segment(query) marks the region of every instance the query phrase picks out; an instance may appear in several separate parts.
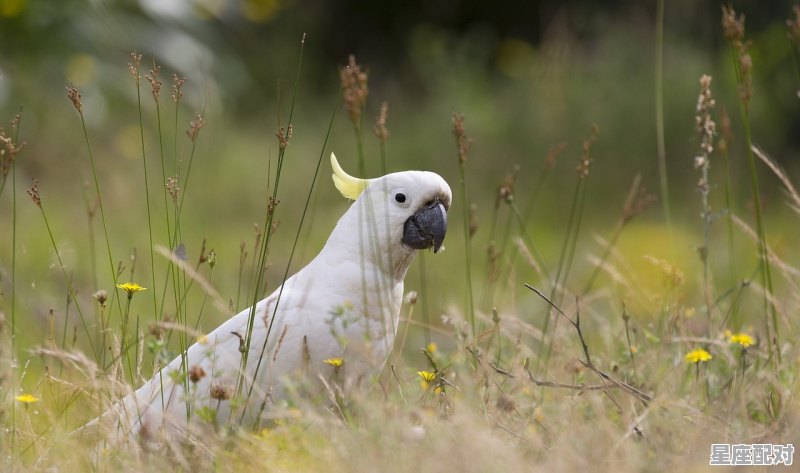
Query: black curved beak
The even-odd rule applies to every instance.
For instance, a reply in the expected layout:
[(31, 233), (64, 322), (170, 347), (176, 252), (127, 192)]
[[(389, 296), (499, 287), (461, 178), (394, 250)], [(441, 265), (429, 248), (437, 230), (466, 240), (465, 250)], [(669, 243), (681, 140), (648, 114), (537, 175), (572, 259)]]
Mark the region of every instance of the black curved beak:
[(425, 249), (433, 247), (434, 253), (438, 252), (441, 248), (446, 233), (447, 225), (447, 216), (446, 211), (442, 203), (436, 199), (419, 210), (405, 222), (402, 242), (409, 247), (416, 249)]

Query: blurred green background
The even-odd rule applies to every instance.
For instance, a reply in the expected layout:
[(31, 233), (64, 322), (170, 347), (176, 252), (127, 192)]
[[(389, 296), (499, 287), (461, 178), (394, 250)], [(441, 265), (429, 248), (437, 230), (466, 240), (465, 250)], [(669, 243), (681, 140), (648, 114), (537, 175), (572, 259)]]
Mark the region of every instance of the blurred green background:
[[(182, 239), (193, 262), (204, 238), (219, 257), (212, 281), (226, 301), (236, 297), (241, 241), (252, 256), (253, 223), (262, 221), (278, 148), (274, 133), (287, 122), (303, 34), (306, 38), (293, 121), (294, 129), (279, 190), (278, 229), (271, 250), (268, 287), (273, 289), (280, 281), (337, 97), (340, 68), (352, 53), (369, 73), (369, 96), (364, 121), (367, 177), (379, 174), (378, 140), (369, 132), (383, 100), (389, 103), (387, 166), (390, 171), (418, 168), (439, 172), (457, 193), (458, 167), (450, 113), (464, 113), (472, 145), (466, 171), (470, 202), (476, 204), (474, 291), (481, 297), (486, 284), (485, 255), (488, 242), (520, 235), (504, 204), (495, 210), (497, 186), (518, 166), (515, 196), (523, 209), (533, 194), (550, 146), (566, 143), (531, 212), (525, 228), (552, 268), (561, 248), (582, 140), (596, 123), (600, 132), (593, 148), (587, 207), (579, 241), (573, 291), (583, 285), (590, 255), (601, 252), (594, 235), (609, 236), (633, 177), (640, 172), (650, 193), (659, 195), (655, 104), (656, 2), (621, 1), (393, 2), (309, 0), (144, 0), (138, 1), (0, 0), (0, 119), (6, 124), (22, 108), (21, 138), (27, 143), (17, 163), (17, 310), (22, 346), (42, 342), (49, 330), (48, 311), (65, 314), (66, 287), (38, 209), (24, 193), (36, 178), (59, 251), (86, 307), (95, 289), (112, 289), (99, 220), (88, 222), (85, 202), (92, 202), (91, 171), (79, 118), (64, 92), (70, 83), (80, 90), (104, 199), (114, 259), (130, 267), (130, 253), (137, 251), (136, 281), (150, 288), (149, 248), (135, 85), (127, 67), (133, 49), (143, 54), (145, 72), (155, 60), (162, 68), (161, 106), (166, 158), (174, 170), (175, 154), (185, 168), (192, 144), (183, 134), (196, 112), (205, 115), (186, 196)], [(664, 104), (666, 155), (675, 229), (672, 254), (659, 201), (625, 233), (620, 243), (623, 253), (641, 267), (643, 254), (672, 258), (693, 279), (700, 273), (695, 248), (702, 243), (700, 195), (694, 190), (700, 173), (692, 164), (698, 148), (694, 115), (701, 74), (712, 74), (717, 107), (729, 110), (735, 140), (730, 146), (735, 212), (750, 221), (751, 199), (734, 74), (729, 50), (721, 32), (719, 2), (665, 1)], [(733, 3), (746, 17), (754, 65), (752, 120), (754, 140), (796, 177), (800, 135), (799, 80), (785, 21), (791, 14), (791, 1)], [(432, 320), (445, 312), (464, 312), (462, 211), (454, 206), (444, 255), (426, 255), (428, 311)], [(290, 275), (314, 255), (347, 205), (330, 183), (325, 161)], [(156, 244), (166, 245), (156, 114), (147, 82), (142, 83), (142, 102)], [(761, 168), (769, 240), (780, 250), (793, 254), (796, 228), (773, 176)], [(0, 274), (4, 311), (8, 314), (12, 195), (10, 184), (0, 197)], [(357, 172), (356, 138), (344, 110), (338, 111), (325, 155), (334, 150), (346, 171)], [(170, 88), (172, 72), (187, 78), (175, 136)], [(502, 294), (519, 293), (522, 281), (536, 281), (534, 271), (518, 260)], [(712, 157), (712, 200), (714, 210), (723, 210), (721, 163)], [(742, 241), (741, 278), (756, 268), (755, 247)], [(714, 268), (725, 269), (728, 264), (721, 244), (710, 253)], [(420, 290), (417, 264), (410, 271), (406, 290)], [(227, 315), (209, 312), (205, 330)], [(149, 295), (135, 309), (149, 318)], [(517, 299), (499, 297), (494, 304), (511, 307)], [(725, 234), (722, 221), (712, 228), (714, 238)], [(97, 240), (94, 257), (89, 248), (90, 233)], [(97, 284), (92, 279), (92, 264), (100, 270)], [(482, 313), (491, 308), (477, 297)], [(167, 264), (156, 255), (158, 269)], [(693, 282), (687, 291), (700, 293)]]

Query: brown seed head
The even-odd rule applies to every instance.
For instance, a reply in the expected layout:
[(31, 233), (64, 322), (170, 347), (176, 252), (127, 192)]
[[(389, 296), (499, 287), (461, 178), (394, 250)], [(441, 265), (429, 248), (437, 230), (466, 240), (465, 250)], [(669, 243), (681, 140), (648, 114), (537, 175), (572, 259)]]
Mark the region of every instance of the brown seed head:
[(132, 61), (128, 66), (129, 70), (135, 81), (138, 87), (140, 81), (140, 77), (139, 70), (141, 63), (142, 59), (142, 55), (134, 51), (130, 54)]
[(707, 75), (703, 75), (700, 79), (700, 93), (697, 100), (695, 120), (696, 124), (695, 128), (700, 138), (701, 155), (706, 161), (713, 150), (714, 138), (716, 134), (716, 125), (710, 113), (716, 104), (711, 92), (711, 84), (712, 78)]
[(496, 198), (495, 207), (499, 206), (501, 202), (510, 203), (513, 201), (514, 195), (515, 184), (520, 168), (517, 164), (514, 168), (512, 172), (507, 174), (506, 175), (503, 181), (498, 187)]
[(210, 388), (210, 394), (211, 398), (220, 401), (224, 401), (228, 400), (232, 397), (233, 393), (233, 389), (230, 385), (221, 383), (213, 383)]
[(744, 36), (745, 28), (745, 18), (744, 14), (740, 15), (738, 18), (733, 8), (722, 5), (722, 25), (725, 38), (732, 44), (737, 41), (741, 41)]
[(180, 77), (176, 74), (173, 74), (172, 94), (172, 98), (175, 103), (178, 103), (180, 99), (183, 95), (182, 88), (186, 81), (186, 77)]
[(192, 365), (189, 370), (189, 378), (192, 383), (196, 383), (206, 376), (206, 372), (201, 366), (197, 365)]
[(362, 70), (354, 55), (349, 55), (349, 64), (340, 70), (340, 79), (343, 92), (343, 99), (349, 115), (350, 119), (356, 126), (360, 126), (360, 121), (363, 109), (366, 103), (368, 95), (368, 74)]
[(279, 148), (284, 151), (288, 146), (293, 134), (293, 126), (291, 123), (288, 127), (288, 130), (282, 127), (279, 130), (276, 134), (279, 142)]
[(180, 190), (177, 176), (167, 178), (166, 188), (174, 203), (177, 204)]
[(268, 213), (270, 214), (274, 213), (275, 210), (280, 201), (275, 198), (271, 196), (270, 196), (268, 200)]
[(752, 96), (752, 58), (749, 53), (749, 49), (751, 45), (750, 41), (740, 42), (738, 48), (737, 55), (740, 77), (739, 90), (740, 98), (747, 109), (750, 99)]
[(27, 189), (28, 194), (36, 205), (41, 208), (41, 199), (38, 186), (38, 180), (34, 180), (31, 188)]
[(70, 100), (73, 104), (77, 111), (82, 115), (82, 107), (81, 94), (75, 87), (69, 86), (65, 89), (67, 89), (67, 95)]
[(199, 134), (200, 130), (204, 125), (205, 121), (201, 114), (196, 114), (196, 119), (190, 122), (190, 129), (186, 132), (188, 136), (193, 143), (195, 142)]
[(0, 173), (3, 177), (7, 176), (16, 157), (20, 150), (25, 146), (25, 142), (18, 145), (15, 142), (13, 136), (16, 132), (16, 125), (15, 121), (12, 121), (12, 136), (7, 135), (4, 129), (0, 128)]
[(452, 116), (453, 126), (453, 131), (456, 141), (458, 152), (458, 158), (460, 163), (463, 164), (467, 159), (471, 142), (466, 133), (464, 125), (464, 115), (453, 112)]
[(373, 131), (381, 143), (385, 144), (388, 139), (389, 134), (388, 129), (386, 125), (388, 116), (388, 102), (384, 101), (381, 106), (380, 112), (375, 124), (373, 127)]
[(105, 307), (107, 301), (108, 295), (106, 290), (99, 290), (92, 294), (92, 298), (93, 297), (97, 300), (101, 307)]
[(158, 75), (160, 71), (160, 66), (154, 64), (154, 67), (150, 71), (145, 77), (151, 85), (151, 89), (154, 100), (157, 102), (159, 101), (160, 91), (162, 84), (162, 82), (158, 79)]

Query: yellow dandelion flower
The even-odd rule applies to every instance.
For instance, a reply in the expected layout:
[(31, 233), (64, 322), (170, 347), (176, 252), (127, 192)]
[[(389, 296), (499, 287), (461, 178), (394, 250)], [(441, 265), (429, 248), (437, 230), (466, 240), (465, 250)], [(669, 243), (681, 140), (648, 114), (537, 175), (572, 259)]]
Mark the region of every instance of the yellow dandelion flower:
[(23, 395), (16, 396), (15, 399), (20, 402), (24, 404), (29, 404), (34, 403), (39, 401), (39, 398), (36, 397), (30, 394), (21, 394)]
[(426, 346), (426, 350), (431, 354), (437, 352), (438, 348), (437, 344), (435, 342), (431, 342)]
[(744, 333), (737, 333), (729, 335), (728, 339), (729, 343), (738, 344), (745, 348), (746, 348), (754, 344), (755, 342), (754, 338), (748, 334)]
[(695, 363), (704, 362), (709, 360), (713, 358), (711, 354), (707, 351), (701, 348), (699, 348), (688, 352), (685, 356), (685, 360), (689, 363)]
[(424, 371), (418, 371), (417, 373), (423, 381), (430, 382), (436, 379), (436, 375), (434, 372)]
[(339, 357), (334, 357), (336, 358), (330, 358), (323, 360), (323, 363), (327, 364), (334, 367), (335, 368), (341, 367), (343, 365), (344, 361), (343, 359)]
[(128, 282), (122, 284), (117, 284), (116, 287), (125, 291), (126, 291), (129, 299), (132, 298), (133, 294), (140, 291), (146, 290), (148, 288), (143, 287), (136, 283)]
[(429, 383), (435, 380), (436, 376), (435, 372), (423, 371), (418, 371), (417, 374), (421, 378), (420, 382), (420, 386), (422, 390), (427, 390), (429, 386)]

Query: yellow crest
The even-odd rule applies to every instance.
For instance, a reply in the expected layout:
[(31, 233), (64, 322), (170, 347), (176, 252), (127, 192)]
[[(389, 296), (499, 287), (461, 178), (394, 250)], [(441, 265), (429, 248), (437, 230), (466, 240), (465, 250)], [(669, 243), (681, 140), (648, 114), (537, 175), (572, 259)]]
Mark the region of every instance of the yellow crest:
[(331, 163), (333, 171), (332, 178), (336, 187), (344, 197), (355, 201), (363, 191), (369, 184), (371, 180), (357, 178), (349, 175), (340, 166), (334, 153), (331, 153)]

